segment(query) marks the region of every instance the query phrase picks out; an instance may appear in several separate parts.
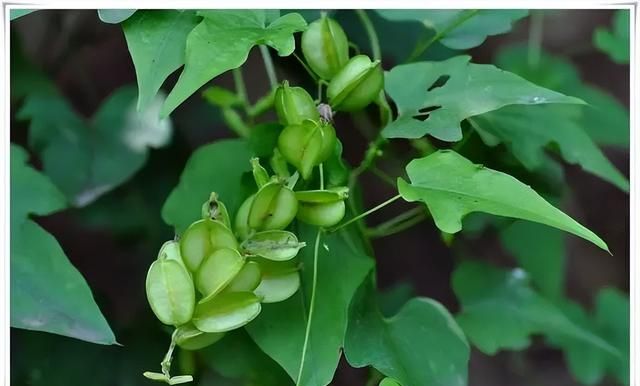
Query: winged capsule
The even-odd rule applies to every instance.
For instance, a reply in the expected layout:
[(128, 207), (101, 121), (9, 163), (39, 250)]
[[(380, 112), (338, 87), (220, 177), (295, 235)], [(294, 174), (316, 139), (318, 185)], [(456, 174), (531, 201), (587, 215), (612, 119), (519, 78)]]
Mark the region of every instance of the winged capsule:
[(223, 202), (219, 200), (218, 194), (216, 192), (212, 192), (208, 200), (203, 203), (201, 210), (202, 218), (205, 219), (217, 220), (221, 222), (230, 229), (230, 219), (228, 211), (226, 207)]
[(309, 224), (321, 227), (329, 227), (337, 224), (343, 219), (346, 211), (345, 200), (348, 196), (348, 187), (339, 187), (328, 190), (322, 190), (302, 191), (296, 192), (296, 197), (299, 202), (298, 212), (296, 217), (301, 221)]
[(204, 332), (226, 332), (244, 326), (258, 316), (261, 310), (260, 300), (253, 292), (228, 292), (215, 297), (205, 302), (202, 302), (197, 305), (192, 320), (197, 329)]
[(266, 230), (283, 229), (287, 227), (295, 217), (298, 209), (298, 202), (293, 191), (281, 182), (271, 182), (261, 187), (254, 197), (249, 210), (247, 222), (250, 229), (259, 231)]
[(334, 150), (336, 141), (336, 135), (334, 127), (328, 122), (323, 120), (316, 121), (306, 120), (297, 125), (290, 125), (284, 128), (278, 139), (278, 148), (283, 157), (298, 170), (304, 179), (308, 179), (311, 175), (313, 168), (329, 158)]
[(249, 235), (251, 230), (248, 223), (249, 213), (255, 197), (255, 194), (248, 197), (241, 205), (236, 214), (235, 221), (235, 233), (237, 237), (241, 240), (245, 240)]
[(302, 35), (301, 42), (301, 46), (304, 57), (307, 63), (315, 73), (323, 79), (328, 80), (332, 78), (347, 62), (349, 58), (349, 44), (345, 33), (341, 26), (334, 20), (325, 16), (311, 23)]
[(183, 234), (180, 240), (180, 252), (183, 260), (187, 268), (192, 272), (196, 272), (199, 268), (204, 259), (217, 250), (223, 248), (238, 249), (238, 243), (234, 235), (228, 227), (220, 221), (208, 219), (204, 219), (192, 223)]
[(291, 260), (278, 262), (265, 259), (258, 257), (251, 258), (259, 264), (262, 274), (262, 280), (254, 292), (259, 297), (263, 303), (273, 303), (283, 301), (295, 294), (300, 287), (300, 275), (298, 271), (298, 264), (295, 260)]
[(249, 261), (245, 263), (241, 270), (223, 291), (223, 293), (230, 292), (251, 292), (258, 286), (261, 280), (261, 273), (259, 265), (255, 262)]
[(185, 267), (180, 261), (178, 250), (175, 246), (175, 242), (169, 242), (164, 244), (160, 251), (158, 259), (151, 264), (146, 279), (146, 295), (152, 310), (158, 319), (164, 324), (177, 326), (188, 322), (194, 313), (195, 301), (195, 290), (191, 276)]
[(362, 109), (377, 98), (384, 85), (384, 78), (379, 59), (372, 62), (368, 56), (364, 55), (357, 55), (349, 60), (347, 64), (333, 77), (327, 89), (327, 95), (331, 106), (334, 110), (351, 112)]
[(252, 167), (252, 173), (257, 186), (259, 188), (265, 185), (270, 181), (270, 177), (267, 171), (260, 163), (259, 158), (255, 157), (250, 160)]
[(295, 257), (300, 249), (307, 245), (303, 242), (299, 242), (297, 236), (293, 233), (282, 230), (270, 230), (256, 233), (242, 243), (241, 247), (244, 253), (248, 255), (257, 256), (276, 261), (284, 261), (289, 260)]
[(176, 344), (183, 349), (188, 350), (198, 350), (207, 347), (221, 339), (225, 334), (221, 332), (219, 333), (209, 333), (198, 330), (192, 323), (188, 323), (179, 327), (175, 337)]
[(245, 263), (245, 258), (236, 250), (227, 248), (223, 248), (214, 252), (203, 261), (195, 276), (196, 286), (204, 297), (200, 302), (205, 302), (219, 293), (239, 274)]
[(299, 124), (306, 119), (318, 120), (320, 116), (316, 106), (312, 98), (307, 91), (300, 87), (290, 87), (288, 81), (284, 81), (282, 85), (277, 88), (275, 95), (275, 101), (274, 105), (280, 123), (285, 126), (295, 124)]

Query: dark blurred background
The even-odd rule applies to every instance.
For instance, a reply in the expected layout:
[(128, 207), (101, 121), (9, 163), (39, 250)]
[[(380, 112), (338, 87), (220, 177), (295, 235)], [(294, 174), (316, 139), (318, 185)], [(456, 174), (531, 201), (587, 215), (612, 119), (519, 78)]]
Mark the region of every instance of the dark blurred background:
[[(175, 131), (170, 146), (151, 152), (147, 164), (129, 181), (85, 208), (69, 210), (38, 221), (57, 238), (69, 258), (86, 279), (99, 305), (123, 347), (105, 347), (43, 333), (11, 329), (11, 385), (51, 385), (66, 384), (119, 385), (148, 384), (140, 375), (143, 370), (156, 368), (168, 340), (166, 333), (155, 319), (146, 302), (143, 284), (147, 269), (162, 241), (173, 237), (173, 230), (162, 222), (159, 209), (177, 181), (188, 157), (199, 146), (233, 134), (225, 126), (217, 109), (195, 94), (176, 110), (172, 117)], [(40, 68), (52, 80), (80, 114), (89, 118), (112, 91), (123, 85), (135, 83), (135, 73), (120, 26), (102, 23), (94, 10), (38, 11), (11, 23), (12, 53), (22, 51), (28, 61)], [(573, 166), (566, 166), (566, 184), (572, 187), (563, 204), (566, 211), (606, 240), (613, 254), (609, 256), (577, 238), (568, 238), (566, 291), (570, 297), (589, 309), (598, 290), (605, 286), (616, 287), (628, 294), (629, 286), (629, 196), (613, 186)], [(449, 281), (454, 265), (456, 249), (448, 249), (431, 221), (426, 221), (405, 232), (374, 241), (380, 287), (389, 288), (401, 283), (410, 283), (416, 294), (435, 298), (453, 312), (458, 306)], [(558, 10), (545, 13), (543, 49), (570, 60), (577, 67), (583, 80), (608, 92), (629, 108), (629, 68), (612, 62), (606, 55), (594, 49), (590, 41), (595, 27), (610, 25), (612, 12), (608, 10)], [(568, 371), (561, 352), (535, 340), (530, 349), (522, 352), (502, 352), (492, 358), (473, 350), (471, 359), (469, 385), (577, 385)], [(490, 63), (503, 46), (527, 41), (529, 18), (516, 23), (511, 33), (488, 38), (484, 44), (470, 51), (475, 63)], [(501, 245), (494, 230), (488, 228), (466, 245), (474, 251), (474, 256), (507, 266), (514, 264)], [(345, 149), (345, 157), (352, 165), (359, 162), (368, 141), (348, 118), (340, 117), (336, 125)], [(250, 98), (253, 102), (268, 90), (269, 86), (258, 51), (254, 48), (243, 70)], [(365, 206), (373, 206), (396, 193), (368, 173), (362, 177)], [(276, 63), (280, 79), (288, 78), (293, 83), (306, 84), (308, 78), (293, 58), (277, 58)], [(364, 385), (367, 371), (350, 369), (343, 362), (335, 379), (335, 385)], [(626, 176), (629, 172), (629, 153), (627, 149), (607, 148), (605, 153)], [(343, 22), (347, 31), (360, 35), (361, 49), (368, 50), (359, 25), (351, 12), (342, 10), (336, 17)], [(11, 125), (11, 141), (26, 146), (27, 124), (13, 119)], [(371, 216), (368, 221), (374, 224), (401, 210), (401, 205)], [(229, 73), (214, 81), (220, 86), (234, 87)], [(384, 68), (389, 69), (396, 63), (393, 55), (385, 55)], [(388, 32), (382, 43), (383, 53), (395, 36)], [(385, 169), (399, 176), (401, 166), (390, 163)], [(11, 111), (13, 118), (21, 101), (13, 101)], [(397, 143), (394, 150), (403, 151), (407, 144)], [(177, 80), (174, 73), (168, 80), (169, 86)], [(436, 57), (441, 47), (432, 51)]]

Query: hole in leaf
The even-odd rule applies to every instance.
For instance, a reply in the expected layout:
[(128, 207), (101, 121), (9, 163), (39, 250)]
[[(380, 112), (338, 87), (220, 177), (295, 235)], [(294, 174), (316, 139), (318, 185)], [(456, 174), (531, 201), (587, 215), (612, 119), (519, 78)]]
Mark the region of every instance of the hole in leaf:
[(430, 115), (430, 113), (441, 108), (443, 106), (435, 105), (434, 106), (430, 106), (424, 107), (418, 110), (419, 114), (414, 115), (413, 118), (417, 120), (424, 121), (428, 119)]
[(426, 90), (429, 92), (436, 88), (442, 87), (449, 81), (450, 77), (449, 75), (442, 75), (436, 79), (436, 81)]

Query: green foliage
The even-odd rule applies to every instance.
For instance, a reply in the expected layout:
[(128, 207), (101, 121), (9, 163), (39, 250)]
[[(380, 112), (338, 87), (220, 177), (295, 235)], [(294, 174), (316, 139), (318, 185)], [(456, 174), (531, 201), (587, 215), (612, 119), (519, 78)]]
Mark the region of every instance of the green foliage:
[(126, 20), (132, 16), (137, 10), (135, 9), (98, 9), (98, 15), (101, 21), (112, 24), (118, 24)]
[(377, 307), (373, 278), (371, 277), (361, 287), (352, 303), (345, 345), (345, 355), (350, 364), (355, 367), (372, 366), (385, 375), (397, 379), (402, 385), (467, 385), (467, 363), (469, 359), (469, 347), (465, 337), (453, 318), (443, 306), (432, 299), (422, 298), (412, 298), (392, 318), (385, 318)]
[(570, 163), (580, 165), (584, 170), (610, 182), (625, 191), (629, 191), (629, 182), (611, 163), (583, 129), (572, 115), (580, 112), (573, 110), (568, 110), (563, 106), (550, 105), (552, 106), (533, 106), (529, 107), (511, 106), (470, 119), (471, 124), (481, 135), (487, 144), (493, 145), (502, 141), (520, 162), (528, 169), (533, 171), (539, 169), (543, 164), (547, 147), (554, 145), (564, 160)]
[(551, 335), (551, 342), (564, 350), (569, 368), (577, 379), (584, 384), (595, 384), (601, 381), (606, 373), (613, 374), (619, 382), (628, 385), (630, 380), (629, 376), (630, 366), (629, 358), (630, 310), (629, 298), (617, 290), (609, 288), (605, 288), (598, 293), (595, 302), (595, 311), (589, 316), (580, 306), (566, 299), (561, 306), (566, 315), (576, 324), (590, 333), (600, 337), (618, 350), (619, 355), (614, 355), (608, 351), (569, 336)]
[(294, 51), (295, 45), (293, 33), (303, 30), (307, 24), (299, 14), (293, 13), (287, 14), (267, 24), (267, 13), (263, 11), (230, 11), (217, 10), (215, 11), (201, 11), (197, 13), (204, 18), (188, 35), (186, 41), (185, 66), (175, 86), (169, 94), (161, 113), (165, 117), (187, 98), (207, 82), (213, 78), (229, 70), (239, 67), (245, 62), (252, 47), (261, 44), (266, 44), (277, 50), (280, 56), (288, 56)]
[[(17, 114), (18, 119), (30, 120), (29, 135), (29, 142), (42, 159), (44, 171), (61, 190), (74, 206), (84, 206), (131, 178), (146, 162), (149, 147), (160, 147), (165, 145), (170, 138), (172, 127), (171, 121), (167, 119), (160, 120), (157, 115), (163, 99), (159, 97), (144, 111), (137, 112), (134, 105), (135, 89), (127, 86), (117, 90), (104, 101), (100, 108), (90, 120), (86, 120), (75, 112), (66, 100), (54, 90), (50, 88), (30, 93), (26, 97), (23, 105)], [(100, 147), (91, 145), (100, 142)], [(68, 172), (73, 167), (74, 173)]]
[(10, 12), (10, 21), (20, 18), (36, 11), (38, 10), (18, 9), (11, 9)]
[(593, 38), (593, 42), (596, 47), (603, 52), (609, 55), (612, 60), (620, 64), (628, 64), (630, 60), (630, 19), (629, 10), (619, 10), (614, 13), (612, 31), (601, 27), (594, 32)]
[[(398, 118), (383, 129), (382, 134), (388, 138), (420, 138), (427, 134), (439, 139), (452, 142), (462, 139), (461, 120), (510, 105), (530, 105), (554, 103), (584, 103), (579, 99), (561, 94), (535, 85), (518, 76), (499, 69), (491, 65), (469, 64), (470, 56), (458, 56), (441, 62), (421, 62), (397, 66), (387, 73), (385, 90), (398, 106)], [(411, 79), (411, 87), (407, 87), (407, 79)]]
[[(629, 113), (623, 105), (604, 92), (584, 82), (571, 62), (539, 51), (540, 19), (532, 20), (528, 47), (515, 46), (500, 50), (494, 65), (471, 63), (471, 58), (456, 51), (476, 47), (489, 37), (504, 33), (529, 13), (525, 10), (378, 10), (281, 12), (277, 10), (98, 10), (100, 21), (121, 25), (136, 73), (138, 91), (128, 85), (111, 94), (90, 119), (80, 116), (46, 76), (19, 54), (11, 57), (11, 96), (16, 118), (30, 121), (27, 136), (11, 133), (14, 141), (26, 140), (42, 166), (42, 174), (27, 165), (27, 151), (11, 145), (11, 326), (44, 331), (102, 344), (115, 344), (115, 338), (80, 273), (72, 266), (55, 239), (30, 218), (85, 205), (78, 213), (83, 225), (111, 230), (128, 251), (151, 257), (149, 246), (171, 238), (160, 249), (147, 274), (146, 292), (155, 325), (133, 325), (132, 319), (116, 317), (127, 357), (135, 363), (119, 364), (107, 352), (88, 348), (86, 361), (98, 362), (95, 384), (136, 384), (148, 361), (146, 338), (151, 346), (175, 327), (159, 372), (144, 372), (148, 379), (174, 384), (325, 386), (332, 383), (343, 353), (349, 366), (370, 368), (366, 386), (466, 385), (471, 344), (486, 354), (528, 348), (532, 335), (543, 335), (546, 343), (564, 351), (569, 369), (580, 383), (593, 384), (610, 375), (629, 385), (629, 299), (614, 289), (602, 289), (590, 314), (565, 295), (565, 230), (608, 250), (605, 241), (557, 208), (565, 185), (561, 161), (575, 165), (628, 193), (629, 181), (605, 156), (597, 145), (629, 146)], [(401, 279), (382, 291), (377, 288), (373, 238), (390, 236), (423, 221), (430, 214), (446, 245), (460, 252), (469, 246), (464, 236), (496, 236), (518, 266), (507, 270), (482, 262), (456, 261), (451, 284), (461, 309), (455, 316), (436, 300), (417, 296), (412, 284)], [(156, 155), (140, 177), (126, 184), (146, 162), (150, 150), (168, 143), (173, 125), (165, 118), (192, 95), (241, 139), (222, 139), (193, 150), (178, 179), (176, 165), (192, 151), (193, 133)], [(62, 354), (55, 369), (43, 365), (43, 354), (31, 346), (14, 346), (40, 363), (20, 364), (13, 384), (53, 384), (94, 375), (71, 367)], [(361, 175), (370, 172), (400, 192), (368, 210), (363, 207)], [(595, 42), (620, 61), (628, 31), (626, 12), (616, 14), (613, 33), (598, 30)], [(362, 218), (401, 199), (420, 203), (375, 226)], [(343, 145), (355, 146), (345, 133), (356, 128), (371, 141), (361, 157), (346, 148), (347, 158), (362, 160), (351, 169), (343, 157)], [(254, 46), (259, 46), (269, 89), (252, 72), (243, 66)], [(197, 108), (176, 115), (183, 133), (206, 125)], [(107, 365), (98, 354), (135, 376), (102, 380)], [(235, 89), (209, 81), (232, 69)], [(159, 88), (182, 66), (181, 74), (166, 98)], [(163, 229), (155, 207), (175, 183), (162, 208)], [(465, 222), (465, 234), (453, 237), (471, 212), (482, 217)], [(297, 72), (309, 78), (277, 78)], [(382, 63), (399, 63), (384, 74)], [(80, 351), (69, 342), (69, 351), (77, 358)], [(396, 244), (397, 253), (404, 253), (405, 244)], [(326, 14), (329, 18), (306, 25)], [(406, 164), (406, 177), (398, 172)]]
[(173, 226), (180, 235), (195, 220), (201, 218), (201, 208), (203, 199), (209, 196), (210, 192), (215, 191), (226, 204), (231, 213), (235, 213), (249, 192), (243, 189), (242, 180), (243, 174), (251, 170), (249, 160), (252, 155), (246, 141), (236, 139), (216, 142), (203, 147), (194, 152), (188, 161), (181, 176), (180, 181), (168, 197), (162, 209), (162, 217), (166, 223)]
[(575, 324), (557, 307), (530, 288), (527, 274), (519, 268), (506, 271), (480, 263), (468, 261), (459, 265), (453, 275), (453, 288), (461, 304), (462, 311), (455, 318), (473, 345), (483, 352), (492, 355), (502, 349), (522, 350), (530, 344), (529, 336), (533, 334), (544, 334), (550, 336), (562, 336), (600, 350), (604, 350), (610, 355), (618, 354), (617, 350), (601, 338)]
[(138, 12), (124, 22), (122, 26), (130, 53), (135, 67), (138, 86), (138, 108), (143, 108), (151, 102), (167, 77), (184, 64), (185, 56), (186, 39), (190, 31), (197, 25), (198, 19), (193, 11), (159, 10), (144, 10)]
[(284, 370), (272, 359), (259, 349), (244, 330), (238, 330), (228, 334), (219, 342), (203, 350), (202, 357), (205, 364), (227, 378), (243, 380), (252, 384), (264, 386), (284, 386), (291, 385), (292, 382)]
[(462, 229), (461, 219), (469, 213), (478, 211), (503, 216), (524, 219), (548, 225), (577, 235), (608, 251), (607, 245), (595, 234), (547, 202), (532, 189), (511, 176), (473, 163), (453, 151), (440, 151), (420, 159), (415, 159), (408, 164), (406, 169), (411, 183), (398, 178), (398, 189), (403, 198), (408, 201), (421, 201), (426, 204), (439, 229), (447, 233), (456, 233)]
[(527, 221), (516, 221), (500, 232), (500, 238), (505, 248), (511, 253), (518, 263), (529, 275), (533, 283), (539, 290), (541, 294), (551, 299), (558, 299), (564, 294), (565, 259), (565, 245), (563, 233), (556, 229)]
[(437, 36), (442, 36), (440, 43), (453, 49), (463, 50), (475, 47), (483, 43), (487, 37), (505, 33), (511, 30), (513, 23), (527, 16), (528, 10), (417, 10), (408, 9), (404, 10), (375, 10), (380, 16), (392, 21), (414, 21), (422, 23), (425, 27), (435, 30)]
[[(611, 145), (629, 147), (629, 112), (622, 104), (610, 95), (592, 85), (587, 84), (581, 80), (577, 68), (570, 62), (562, 58), (543, 52), (536, 63), (532, 63), (529, 58), (527, 46), (514, 45), (502, 49), (496, 57), (496, 65), (541, 86), (583, 99), (589, 104), (584, 106), (560, 105), (553, 107), (557, 126), (578, 126), (588, 133), (591, 138), (600, 145)], [(554, 132), (558, 130), (548, 130)]]
[(27, 153), (18, 146), (11, 145), (11, 257), (10, 261), (11, 277), (10, 283), (11, 299), (11, 327), (49, 332), (101, 344), (116, 344), (114, 335), (93, 299), (90, 289), (82, 276), (71, 264), (54, 237), (29, 218), (30, 214), (45, 215), (61, 210), (66, 206), (66, 199), (48, 178), (27, 165)]
[[(343, 231), (332, 235), (322, 235), (318, 258), (316, 299), (301, 377), (300, 384), (310, 386), (321, 386), (329, 384), (337, 367), (344, 341), (347, 324), (348, 309), (355, 292), (372, 268), (372, 260), (363, 253), (348, 233)], [(313, 248), (303, 248), (298, 255), (302, 265), (302, 290), (286, 301), (274, 304), (265, 304), (260, 316), (246, 327), (251, 336), (261, 349), (282, 366), (293, 380), (297, 380), (300, 369), (313, 277)], [(313, 228), (301, 226), (298, 235), (301, 240), (312, 246), (315, 235)]]

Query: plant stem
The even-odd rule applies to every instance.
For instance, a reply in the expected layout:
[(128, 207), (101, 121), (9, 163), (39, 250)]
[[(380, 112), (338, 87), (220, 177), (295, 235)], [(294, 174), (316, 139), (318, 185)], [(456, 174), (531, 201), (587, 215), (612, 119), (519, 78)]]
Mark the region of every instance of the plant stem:
[(389, 185), (395, 189), (397, 188), (396, 181), (390, 176), (383, 171), (376, 167), (372, 167), (368, 170), (376, 176), (381, 180)]
[(422, 212), (410, 218), (405, 221), (401, 222), (396, 225), (383, 230), (374, 229), (367, 233), (367, 237), (368, 236), (372, 238), (384, 237), (392, 235), (398, 233), (414, 226), (425, 220), (427, 216), (424, 211), (424, 208), (420, 208)]
[(293, 55), (297, 60), (303, 67), (311, 78), (317, 83), (318, 81), (319, 83), (319, 79), (303, 60), (294, 52)]
[(316, 291), (318, 270), (317, 268), (320, 239), (321, 239), (322, 229), (318, 229), (314, 245), (313, 266), (312, 285), (308, 319), (305, 331), (305, 336), (302, 351), (299, 370), (296, 382), (296, 386), (299, 386), (301, 383), (307, 348), (309, 339), (312, 320), (314, 308)]
[(320, 163), (319, 166), (320, 184), (320, 190), (324, 190), (324, 178), (323, 163)]
[(328, 230), (328, 232), (332, 233), (337, 231), (349, 225), (384, 207), (403, 197), (399, 194), (382, 203), (356, 216), (332, 229)]
[(421, 40), (407, 59), (406, 62), (412, 62), (419, 58), (431, 45), (441, 39), (453, 30), (458, 27), (476, 14), (480, 10), (468, 10), (461, 13), (459, 17), (457, 18), (450, 24), (444, 29), (438, 32), (430, 39), (425, 39)]
[(544, 17), (544, 11), (540, 10), (533, 10), (530, 20), (529, 29), (528, 52), (527, 58), (529, 67), (531, 68), (535, 68), (539, 65), (541, 54), (541, 50), (543, 37)]
[(367, 33), (371, 45), (372, 55), (374, 60), (381, 60), (381, 50), (379, 40), (373, 24), (367, 14), (365, 10), (355, 10), (355, 11)]
[(262, 57), (267, 75), (270, 83), (271, 89), (275, 89), (278, 85), (277, 75), (276, 74), (272, 58), (269, 52), (268, 46), (263, 45), (259, 46)]
[(249, 107), (249, 103), (248, 96), (247, 92), (242, 73), (241, 66), (232, 70), (233, 77), (236, 89), (236, 93), (241, 100), (242, 101), (245, 112), (248, 112)]
[(162, 373), (169, 379), (170, 377), (170, 371), (173, 353), (176, 344), (176, 340), (175, 340), (177, 335), (178, 329), (175, 329), (171, 337), (171, 342), (169, 348), (162, 361), (161, 364)]
[(349, 181), (349, 185), (350, 191), (354, 186), (357, 181), (357, 177), (369, 168), (380, 154), (381, 153), (380, 148), (383, 144), (387, 142), (387, 139), (379, 135), (376, 138), (369, 146), (362, 161), (351, 173)]
[(402, 213), (378, 225), (369, 231), (374, 232), (384, 231), (388, 229), (392, 228), (400, 223), (408, 220), (417, 215), (424, 213), (424, 207), (417, 206)]

